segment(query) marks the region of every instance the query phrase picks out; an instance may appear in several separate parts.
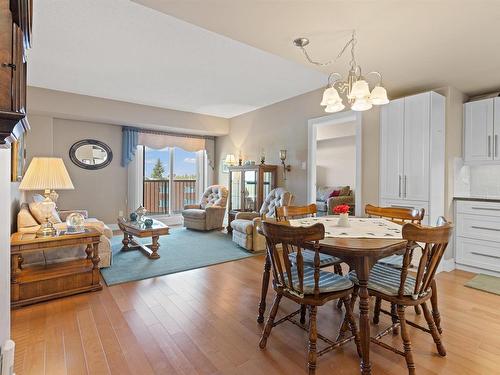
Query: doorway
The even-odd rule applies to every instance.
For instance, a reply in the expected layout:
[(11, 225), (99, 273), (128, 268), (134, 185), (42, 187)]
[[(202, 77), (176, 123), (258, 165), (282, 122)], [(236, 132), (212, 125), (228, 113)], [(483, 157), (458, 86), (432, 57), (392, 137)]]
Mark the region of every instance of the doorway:
[(362, 174), (362, 113), (353, 111), (346, 111), (308, 120), (308, 147), (307, 194), (309, 202), (316, 202), (317, 188), (324, 186), (342, 186), (349, 185), (353, 191), (354, 199), (354, 212), (355, 216), (361, 216), (363, 211), (362, 204), (361, 178)]

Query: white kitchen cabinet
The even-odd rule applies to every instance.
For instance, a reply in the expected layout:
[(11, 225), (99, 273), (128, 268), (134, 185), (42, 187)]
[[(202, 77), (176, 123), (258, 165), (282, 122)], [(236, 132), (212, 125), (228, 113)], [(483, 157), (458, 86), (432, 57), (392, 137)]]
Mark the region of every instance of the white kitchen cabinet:
[[(472, 102), (464, 103), (464, 116), (465, 120), (464, 129), (464, 158), (465, 162), (471, 162), (490, 161), (494, 159), (497, 153), (498, 139), (494, 130), (494, 114), (495, 104), (497, 105), (496, 109), (500, 109), (500, 101), (491, 98)], [(497, 112), (497, 132), (500, 132), (500, 112)]]
[(425, 207), (428, 222), (433, 223), (444, 213), (444, 165), (445, 131), (445, 101), (444, 97), (434, 92), (427, 92), (392, 101), (381, 109), (380, 146), (380, 189), (379, 204), (406, 207)]

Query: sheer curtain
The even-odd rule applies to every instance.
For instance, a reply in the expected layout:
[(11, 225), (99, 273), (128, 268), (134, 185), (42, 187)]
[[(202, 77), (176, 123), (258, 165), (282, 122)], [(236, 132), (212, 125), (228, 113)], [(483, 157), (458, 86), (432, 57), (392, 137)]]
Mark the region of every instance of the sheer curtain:
[(133, 211), (143, 204), (143, 170), (144, 164), (143, 155), (143, 146), (139, 145), (136, 149), (135, 156), (129, 163), (127, 167), (128, 169), (128, 192), (127, 209), (129, 213)]

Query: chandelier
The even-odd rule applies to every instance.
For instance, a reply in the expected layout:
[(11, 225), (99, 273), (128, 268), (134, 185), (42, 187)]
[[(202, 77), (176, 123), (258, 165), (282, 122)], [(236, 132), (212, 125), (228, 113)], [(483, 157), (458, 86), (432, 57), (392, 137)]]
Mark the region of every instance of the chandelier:
[(327, 88), (326, 86), (320, 106), (325, 106), (325, 112), (332, 113), (342, 111), (345, 107), (344, 103), (339, 94), (339, 91), (346, 95), (348, 103), (352, 111), (363, 111), (371, 109), (373, 105), (381, 105), (389, 103), (386, 90), (382, 85), (382, 76), (379, 72), (373, 71), (366, 74), (366, 77), (372, 75), (377, 77), (377, 82), (371, 92), (367, 80), (362, 74), (361, 67), (357, 64), (354, 51), (357, 41), (354, 30), (351, 38), (345, 45), (335, 59), (327, 62), (319, 62), (312, 60), (305, 47), (311, 42), (306, 38), (298, 38), (293, 41), (294, 45), (301, 49), (309, 63), (319, 66), (327, 66), (338, 60), (350, 46), (351, 59), (349, 63), (349, 70), (345, 80), (342, 79), (342, 75), (336, 71), (329, 74)]

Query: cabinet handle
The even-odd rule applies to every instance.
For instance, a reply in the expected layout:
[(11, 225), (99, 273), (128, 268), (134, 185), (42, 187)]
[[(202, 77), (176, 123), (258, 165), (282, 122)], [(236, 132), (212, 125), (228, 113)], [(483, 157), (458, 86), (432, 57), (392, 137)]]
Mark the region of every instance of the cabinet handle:
[(390, 204), (391, 207), (396, 208), (403, 208), (412, 209), (412, 210), (416, 208), (413, 206), (397, 205), (392, 204), (391, 206)]
[(402, 177), (403, 176), (399, 175), (399, 195), (397, 196), (401, 197), (401, 189), (402, 191), (401, 187)]
[(10, 68), (14, 70), (16, 70), (16, 64), (12, 63), (2, 63), (1, 66), (6, 68)]
[(494, 157), (498, 157), (498, 136), (499, 135), (495, 134), (494, 139)]
[(477, 252), (471, 251), (471, 254), (476, 255), (488, 257), (496, 259), (500, 259), (500, 257), (498, 256), (486, 254), (479, 253)]
[(482, 207), (478, 207), (472, 206), (471, 209), (485, 210), (490, 211), (500, 211), (500, 209), (492, 208)]
[(478, 226), (471, 226), (471, 228), (476, 229), (486, 230), (493, 231), (500, 231), (500, 229), (495, 228), (491, 228)]
[(488, 157), (491, 157), (491, 137), (492, 136), (488, 135)]

